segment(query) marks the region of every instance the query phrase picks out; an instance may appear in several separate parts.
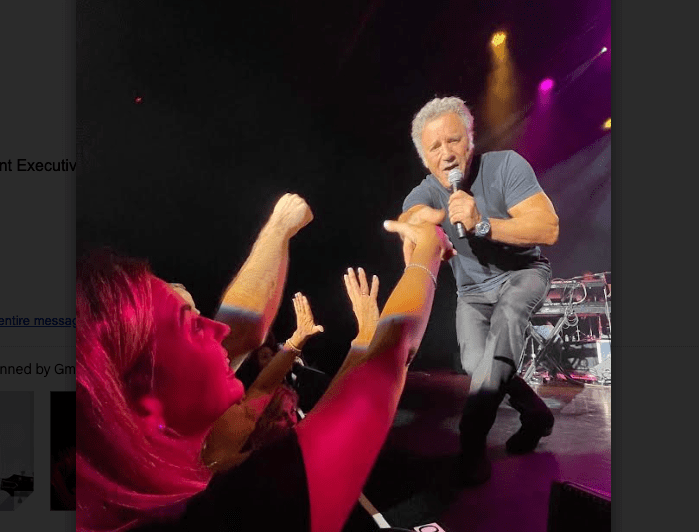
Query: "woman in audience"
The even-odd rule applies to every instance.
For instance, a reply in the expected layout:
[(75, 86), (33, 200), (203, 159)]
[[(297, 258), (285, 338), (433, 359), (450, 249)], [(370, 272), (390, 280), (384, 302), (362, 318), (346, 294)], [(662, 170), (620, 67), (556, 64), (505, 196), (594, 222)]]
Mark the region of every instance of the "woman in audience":
[[(95, 255), (78, 262), (76, 291), (77, 317), (77, 530), (112, 530), (276, 530), (332, 532), (340, 531), (359, 495), (390, 428), (405, 381), (408, 366), (419, 345), (429, 317), (440, 261), (454, 253), (441, 228), (429, 222), (413, 225), (391, 221), (385, 227), (415, 245), (409, 263), (386, 304), (372, 339), (362, 328), (328, 390), (304, 420), (280, 440), (257, 451), (237, 467), (212, 475), (202, 459), (202, 446), (217, 420), (245, 397), (244, 387), (231, 370), (223, 343), (231, 328), (201, 316), (167, 283), (151, 274), (143, 263), (107, 255)], [(356, 313), (372, 295), (365, 275), (349, 270), (346, 281)]]
[[(242, 401), (231, 406), (213, 425), (205, 441), (201, 459), (214, 473), (239, 465), (254, 451), (281, 438), (299, 422), (299, 395), (288, 380), (293, 365), (299, 362), (302, 349), (310, 338), (324, 330), (322, 326), (316, 324), (306, 296), (297, 292), (292, 299), (297, 323), (295, 331), (284, 344), (278, 345), (270, 330), (263, 344), (252, 352), (236, 371), (236, 375), (244, 385), (246, 393)], [(371, 326), (376, 327), (375, 321), (365, 320)]]

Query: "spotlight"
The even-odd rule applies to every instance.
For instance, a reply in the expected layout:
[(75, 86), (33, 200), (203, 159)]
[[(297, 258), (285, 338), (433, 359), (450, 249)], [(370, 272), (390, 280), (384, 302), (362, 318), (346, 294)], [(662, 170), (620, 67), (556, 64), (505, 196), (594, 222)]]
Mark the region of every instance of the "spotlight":
[(554, 81), (550, 78), (545, 78), (539, 85), (539, 90), (543, 92), (544, 92), (548, 91), (552, 89), (554, 85)]
[(602, 128), (604, 130), (610, 130), (611, 128), (611, 118), (609, 118), (603, 123)]
[(504, 32), (496, 32), (493, 36), (491, 42), (492, 46), (499, 46), (505, 42), (506, 38), (506, 33)]
[(600, 53), (605, 53), (607, 50), (608, 52), (608, 50), (606, 46), (602, 48)]
[(142, 103), (143, 100), (142, 97), (138, 96), (134, 98), (134, 103), (138, 104)]

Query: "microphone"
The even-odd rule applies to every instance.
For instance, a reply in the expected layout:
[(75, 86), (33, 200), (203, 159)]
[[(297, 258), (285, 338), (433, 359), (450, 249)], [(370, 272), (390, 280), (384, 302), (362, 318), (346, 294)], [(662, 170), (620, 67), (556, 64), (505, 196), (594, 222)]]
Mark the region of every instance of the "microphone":
[[(461, 181), (463, 177), (463, 173), (457, 168), (453, 168), (448, 175), (448, 180), (452, 187), (452, 193), (454, 193), (458, 190), (458, 186)], [(466, 232), (465, 228), (461, 222), (456, 222), (456, 227), (459, 238), (466, 238)]]

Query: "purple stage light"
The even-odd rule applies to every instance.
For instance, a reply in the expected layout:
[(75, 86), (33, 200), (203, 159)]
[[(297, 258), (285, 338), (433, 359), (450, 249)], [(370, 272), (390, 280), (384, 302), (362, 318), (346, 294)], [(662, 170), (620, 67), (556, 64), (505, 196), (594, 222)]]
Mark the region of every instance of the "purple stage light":
[(540, 83), (539, 88), (540, 91), (544, 92), (548, 91), (552, 89), (554, 85), (554, 81), (550, 78), (546, 78)]

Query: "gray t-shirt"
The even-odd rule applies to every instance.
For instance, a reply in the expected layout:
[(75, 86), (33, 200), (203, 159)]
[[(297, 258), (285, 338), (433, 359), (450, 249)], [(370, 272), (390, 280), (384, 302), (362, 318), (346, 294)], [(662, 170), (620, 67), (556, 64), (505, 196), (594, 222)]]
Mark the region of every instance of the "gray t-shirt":
[[(453, 270), (459, 295), (486, 291), (496, 287), (505, 280), (511, 271), (534, 267), (550, 269), (548, 260), (542, 256), (538, 246), (518, 246), (499, 243), (469, 234), (463, 239), (459, 239), (455, 226), (448, 219), (448, 214), (441, 226), (459, 254), (449, 261)], [(542, 190), (531, 166), (522, 156), (511, 150), (484, 153), (474, 158), (471, 171), (479, 170), (468, 192), (474, 197), (478, 210), (483, 217), (505, 219), (511, 218), (507, 210)], [(416, 205), (424, 205), (448, 211), (448, 201), (452, 191), (441, 184), (434, 175), (430, 174), (408, 194), (403, 203), (403, 212)], [(468, 186), (469, 177), (465, 176), (460, 187)]]

